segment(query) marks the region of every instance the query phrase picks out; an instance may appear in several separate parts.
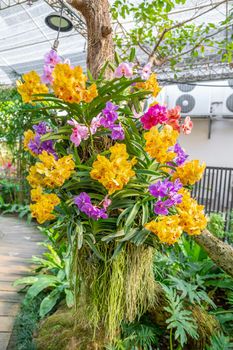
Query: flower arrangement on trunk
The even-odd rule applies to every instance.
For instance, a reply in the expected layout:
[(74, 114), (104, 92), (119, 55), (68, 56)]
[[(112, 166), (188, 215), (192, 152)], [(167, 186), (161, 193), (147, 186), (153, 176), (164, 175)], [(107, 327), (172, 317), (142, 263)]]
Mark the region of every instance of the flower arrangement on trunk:
[[(24, 146), (35, 158), (35, 164), (31, 167), (27, 178), (32, 188), (31, 193), (32, 203), (30, 207), (32, 214), (40, 224), (55, 219), (59, 224), (61, 236), (65, 232), (81, 253), (87, 250), (99, 260), (111, 261), (112, 267), (109, 284), (114, 270), (114, 258), (130, 249), (142, 249), (145, 255), (144, 247), (155, 246), (158, 241), (167, 244), (174, 244), (182, 234), (197, 235), (206, 227), (207, 222), (203, 209), (191, 196), (192, 185), (201, 179), (206, 166), (197, 160), (188, 160), (188, 156), (178, 141), (180, 132), (190, 134), (193, 124), (188, 116), (182, 121), (179, 105), (170, 110), (154, 101), (160, 90), (155, 74), (151, 73), (149, 64), (142, 68), (126, 62), (120, 62), (116, 68), (109, 64), (113, 71), (113, 77), (107, 81), (104, 77), (105, 66), (96, 81), (89, 75), (89, 80), (80, 67), (72, 67), (68, 61), (63, 62), (54, 50), (45, 56), (44, 72), (41, 78), (35, 71), (23, 75), (22, 81), (18, 82), (18, 90), (24, 102), (34, 104), (44, 111), (44, 119), (39, 121), (25, 133)], [(128, 307), (129, 318), (133, 319), (138, 311)], [(125, 316), (118, 314), (114, 317), (119, 319)], [(151, 102), (146, 109), (146, 103)]]

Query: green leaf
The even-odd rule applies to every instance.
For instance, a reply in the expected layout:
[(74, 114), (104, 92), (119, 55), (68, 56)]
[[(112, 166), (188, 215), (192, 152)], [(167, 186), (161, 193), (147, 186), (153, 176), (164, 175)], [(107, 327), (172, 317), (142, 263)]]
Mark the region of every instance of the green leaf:
[(83, 244), (83, 226), (81, 222), (79, 221), (78, 220), (76, 227), (77, 239), (78, 249), (82, 249), (81, 248)]
[(131, 225), (135, 219), (136, 216), (141, 206), (141, 202), (136, 202), (131, 211), (125, 223), (126, 228), (127, 227), (131, 226)]
[(129, 59), (130, 62), (134, 62), (136, 54), (136, 49), (133, 47), (130, 52)]
[(74, 306), (74, 296), (73, 292), (69, 289), (65, 289), (66, 299), (66, 303), (69, 309), (70, 308)]
[(40, 309), (39, 314), (41, 318), (44, 318), (53, 308), (57, 303), (57, 302), (60, 298), (61, 294), (61, 292), (59, 288), (55, 288), (46, 298), (44, 298), (40, 306)]
[(40, 292), (49, 287), (53, 287), (56, 286), (57, 282), (58, 282), (57, 277), (50, 275), (39, 275), (38, 278), (38, 280), (28, 289), (26, 297), (30, 299), (32, 299), (37, 296)]
[(149, 217), (149, 210), (148, 203), (143, 203), (142, 206), (142, 221), (141, 223), (143, 227), (148, 221)]
[(38, 276), (28, 276), (30, 277), (26, 277), (19, 279), (17, 279), (13, 284), (13, 286), (16, 286), (24, 284), (27, 285), (31, 285), (36, 282), (38, 281)]
[(100, 260), (105, 261), (104, 257), (101, 253), (97, 247), (97, 245), (95, 245), (91, 239), (88, 238), (90, 237), (86, 237), (86, 241), (88, 245), (94, 253)]
[(125, 234), (124, 230), (119, 230), (121, 231), (118, 231), (114, 233), (104, 236), (101, 240), (108, 243), (109, 242), (114, 239), (124, 236)]

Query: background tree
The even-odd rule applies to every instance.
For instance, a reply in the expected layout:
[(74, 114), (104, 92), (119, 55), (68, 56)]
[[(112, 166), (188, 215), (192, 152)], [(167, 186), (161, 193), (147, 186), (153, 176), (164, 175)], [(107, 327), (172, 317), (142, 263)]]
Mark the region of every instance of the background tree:
[[(210, 54), (219, 54), (223, 60), (229, 60), (231, 63), (232, 55), (232, 32), (231, 28), (233, 21), (233, 17), (232, 8), (229, 8), (228, 1), (224, 0), (217, 2), (213, 2), (197, 5), (190, 4), (187, 0), (166, 1), (148, 0), (138, 2), (119, 0), (113, 2), (112, 11), (112, 15), (116, 25), (116, 31), (115, 40), (117, 48), (125, 55), (132, 46), (137, 50), (139, 62), (150, 62), (154, 67), (167, 66), (174, 68), (186, 58), (191, 65), (198, 58), (205, 57), (206, 51)], [(223, 11), (221, 20), (213, 22), (208, 18), (213, 18), (214, 10)], [(130, 23), (126, 23), (127, 19)]]

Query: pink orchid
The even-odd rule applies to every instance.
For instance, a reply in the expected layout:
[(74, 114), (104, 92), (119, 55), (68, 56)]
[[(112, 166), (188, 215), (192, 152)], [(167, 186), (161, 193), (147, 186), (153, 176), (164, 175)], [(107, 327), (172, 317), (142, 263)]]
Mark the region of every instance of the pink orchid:
[(102, 203), (103, 204), (103, 208), (106, 210), (111, 204), (112, 203), (111, 199), (107, 198), (109, 197), (107, 196), (106, 195)]
[(87, 127), (78, 123), (78, 122), (73, 119), (72, 119), (68, 121), (68, 124), (74, 126), (72, 133), (70, 137), (70, 140), (74, 143), (76, 147), (80, 145), (81, 141), (84, 140), (88, 139), (89, 135), (89, 131)]
[(97, 116), (93, 118), (91, 122), (90, 129), (92, 135), (96, 133), (98, 128), (101, 126), (100, 119), (101, 121), (101, 114), (98, 114)]
[(147, 80), (149, 77), (151, 73), (151, 65), (152, 67), (151, 63), (147, 63), (142, 69), (140, 73), (142, 79), (143, 79)]
[(76, 127), (80, 125), (76, 120), (72, 118), (73, 119), (68, 120), (67, 123), (72, 126)]
[(50, 50), (46, 55), (45, 53), (44, 60), (45, 65), (49, 65), (53, 67), (58, 63), (61, 62), (61, 58), (58, 55), (56, 51), (52, 49), (53, 50)]
[(193, 122), (192, 122), (190, 117), (188, 115), (185, 119), (183, 124), (182, 125), (182, 130), (185, 135), (186, 135), (190, 134), (193, 127)]
[(45, 84), (52, 84), (53, 80), (52, 74), (53, 70), (53, 67), (52, 67), (48, 65), (44, 65), (44, 69), (43, 74), (41, 77), (42, 82)]
[(114, 75), (116, 78), (120, 78), (124, 76), (124, 77), (129, 78), (131, 78), (133, 75), (133, 65), (131, 63), (123, 62), (119, 64), (119, 65), (116, 69), (114, 73)]

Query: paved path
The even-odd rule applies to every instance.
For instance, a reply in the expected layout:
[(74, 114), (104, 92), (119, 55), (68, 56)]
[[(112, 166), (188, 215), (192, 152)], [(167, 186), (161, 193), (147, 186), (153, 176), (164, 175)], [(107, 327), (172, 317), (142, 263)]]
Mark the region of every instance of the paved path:
[(21, 295), (17, 294), (17, 289), (12, 286), (13, 281), (27, 274), (30, 270), (30, 263), (29, 259), (34, 255), (38, 254), (42, 251), (41, 247), (37, 245), (37, 242), (41, 241), (41, 236), (35, 226), (26, 224), (24, 221), (16, 218), (0, 216), (0, 350), (6, 350), (12, 330), (15, 317), (20, 307)]

